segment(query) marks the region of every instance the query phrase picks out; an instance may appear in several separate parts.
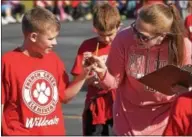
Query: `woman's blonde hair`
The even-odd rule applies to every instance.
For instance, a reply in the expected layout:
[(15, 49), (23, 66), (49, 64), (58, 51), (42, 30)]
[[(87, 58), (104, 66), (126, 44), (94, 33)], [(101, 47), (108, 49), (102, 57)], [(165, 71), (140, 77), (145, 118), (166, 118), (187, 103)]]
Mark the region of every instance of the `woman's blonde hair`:
[(169, 63), (172, 64), (179, 66), (182, 66), (184, 62), (184, 57), (185, 53), (184, 46), (184, 38), (186, 35), (184, 24), (179, 12), (175, 6), (176, 5), (170, 4), (171, 5), (158, 4), (154, 4), (152, 5), (146, 6), (142, 8), (138, 15), (142, 21), (143, 20), (145, 22), (154, 26), (154, 30), (151, 31), (156, 35), (166, 33), (167, 35), (167, 40), (168, 38), (170, 43), (169, 46)]
[(189, 15), (190, 14), (192, 14), (192, 1), (188, 1), (188, 7), (187, 7)]

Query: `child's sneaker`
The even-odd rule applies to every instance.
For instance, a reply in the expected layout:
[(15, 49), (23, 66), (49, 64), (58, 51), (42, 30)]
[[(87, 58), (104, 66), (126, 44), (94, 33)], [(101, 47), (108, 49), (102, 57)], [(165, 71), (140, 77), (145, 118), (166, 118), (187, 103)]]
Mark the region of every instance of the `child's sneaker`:
[(2, 18), (2, 25), (4, 25), (8, 24), (8, 22), (3, 16)]
[(5, 18), (8, 22), (9, 23), (16, 23), (16, 20), (11, 16), (9, 16)]
[(67, 15), (67, 20), (69, 21), (73, 21), (73, 17), (69, 15)]

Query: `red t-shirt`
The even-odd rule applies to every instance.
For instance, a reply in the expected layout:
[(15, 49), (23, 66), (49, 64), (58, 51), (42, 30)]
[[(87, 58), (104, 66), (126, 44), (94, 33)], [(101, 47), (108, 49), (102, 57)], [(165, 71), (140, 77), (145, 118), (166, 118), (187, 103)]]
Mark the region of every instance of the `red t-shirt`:
[(35, 58), (29, 57), (23, 54), (18, 48), (3, 55), (2, 60), (2, 102), (0, 102), (4, 105), (3, 120), (3, 134), (6, 135), (65, 135), (65, 131), (61, 103), (64, 99), (64, 91), (68, 83), (68, 77), (65, 70), (64, 66), (62, 62), (54, 52), (49, 53), (42, 58)]
[(178, 98), (172, 108), (172, 109), (169, 120), (168, 124), (164, 132), (164, 135), (179, 136), (184, 136), (192, 135), (192, 93), (190, 92), (182, 95)]
[[(100, 97), (96, 99), (94, 106), (92, 104), (90, 107), (91, 112), (92, 110), (93, 120), (93, 124), (104, 124), (106, 120), (112, 118), (112, 105), (114, 97), (114, 94), (115, 90), (105, 91), (107, 90), (99, 89), (97, 88), (89, 85), (88, 87), (88, 91), (86, 97), (85, 104), (87, 104), (90, 102), (91, 98), (96, 96), (101, 95)], [(79, 75), (82, 71), (82, 65), (83, 53), (86, 52), (90, 52), (95, 53), (97, 46), (98, 41), (96, 37), (87, 40), (83, 42), (78, 51), (75, 62), (71, 71), (71, 74), (74, 75)], [(111, 46), (109, 45), (105, 45), (101, 43), (99, 43), (98, 56), (100, 56), (105, 61), (107, 60), (108, 54), (110, 50)], [(97, 113), (93, 111), (97, 109)], [(101, 96), (104, 95), (105, 93), (105, 96)]]
[(191, 14), (187, 16), (185, 20), (185, 26), (188, 32), (189, 38), (192, 42), (192, 14)]
[(71, 1), (71, 4), (73, 8), (75, 8), (79, 5), (81, 1)]

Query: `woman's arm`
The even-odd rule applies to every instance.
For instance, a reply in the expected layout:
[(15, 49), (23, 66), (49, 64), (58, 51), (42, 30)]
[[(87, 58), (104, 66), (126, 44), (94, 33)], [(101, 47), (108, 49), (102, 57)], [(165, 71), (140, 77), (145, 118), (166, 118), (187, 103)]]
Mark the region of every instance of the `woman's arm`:
[(125, 74), (125, 52), (124, 45), (121, 43), (120, 38), (120, 34), (118, 37), (117, 35), (112, 44), (112, 46), (106, 64), (98, 57), (94, 56), (94, 57), (96, 61), (97, 65), (95, 65), (93, 69), (96, 71), (100, 79), (101, 85), (102, 83), (103, 88), (110, 90), (111, 89), (117, 88), (118, 86), (121, 82)]

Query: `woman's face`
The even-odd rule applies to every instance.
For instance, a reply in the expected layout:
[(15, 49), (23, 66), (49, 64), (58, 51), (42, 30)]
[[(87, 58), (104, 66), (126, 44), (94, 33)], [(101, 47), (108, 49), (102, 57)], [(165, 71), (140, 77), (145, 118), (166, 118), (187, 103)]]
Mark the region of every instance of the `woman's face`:
[(136, 21), (132, 24), (131, 25), (131, 26), (136, 37), (135, 36), (138, 45), (145, 47), (145, 48), (149, 48), (156, 45), (160, 45), (162, 42), (165, 36), (164, 34), (155, 34), (152, 32), (156, 26), (154, 26), (150, 24), (148, 24), (143, 21), (138, 17)]

